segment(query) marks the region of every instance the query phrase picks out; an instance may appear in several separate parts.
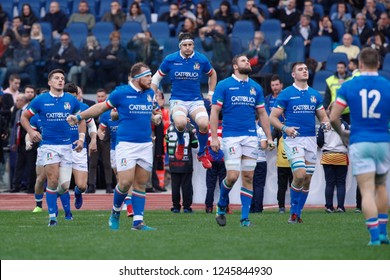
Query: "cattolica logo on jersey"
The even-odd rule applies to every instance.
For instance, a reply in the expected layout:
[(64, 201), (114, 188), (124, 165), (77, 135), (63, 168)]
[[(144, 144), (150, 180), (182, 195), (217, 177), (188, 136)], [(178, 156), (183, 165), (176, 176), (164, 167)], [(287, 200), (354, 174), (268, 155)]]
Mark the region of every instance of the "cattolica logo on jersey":
[(311, 101), (311, 103), (316, 103), (317, 101), (316, 97), (312, 95), (310, 99)]
[(251, 87), (250, 91), (250, 95), (256, 95), (256, 91), (254, 87)]
[(64, 109), (66, 110), (70, 110), (71, 107), (69, 102), (65, 102), (64, 105)]
[(199, 70), (200, 68), (200, 64), (197, 62), (195, 62), (194, 64), (194, 68), (193, 66), (194, 70)]

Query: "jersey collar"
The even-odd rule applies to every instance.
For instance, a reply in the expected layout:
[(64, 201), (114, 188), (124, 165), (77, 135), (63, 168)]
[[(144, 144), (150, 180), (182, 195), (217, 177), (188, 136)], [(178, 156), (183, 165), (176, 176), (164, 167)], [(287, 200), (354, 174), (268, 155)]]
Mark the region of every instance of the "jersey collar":
[(307, 91), (309, 87), (307, 85), (306, 88), (299, 88), (294, 82), (293, 85), (298, 91)]
[(194, 50), (193, 54), (190, 54), (192, 55), (187, 58), (185, 57), (181, 54), (181, 51), (179, 51), (179, 55), (180, 55), (182, 59), (187, 59), (191, 58), (195, 55), (195, 51)]
[(378, 72), (361, 72), (361, 75), (366, 76), (378, 76), (379, 75)]
[(49, 93), (52, 97), (56, 98), (63, 97), (64, 96), (64, 92), (62, 92), (62, 94), (58, 96), (55, 95), (49, 91)]
[(129, 84), (137, 93), (141, 93), (142, 91), (142, 90), (137, 88), (136, 86), (135, 88), (135, 86), (130, 80)]
[(244, 80), (240, 80), (235, 74), (232, 74), (232, 76), (236, 81), (241, 82), (248, 82), (249, 81), (249, 77), (246, 77), (248, 78)]

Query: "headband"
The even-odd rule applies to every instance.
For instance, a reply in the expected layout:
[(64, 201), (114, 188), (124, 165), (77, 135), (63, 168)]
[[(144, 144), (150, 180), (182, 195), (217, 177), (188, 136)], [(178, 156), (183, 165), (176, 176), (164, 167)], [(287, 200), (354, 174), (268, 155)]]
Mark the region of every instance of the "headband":
[(133, 77), (132, 78), (132, 79), (136, 79), (141, 78), (145, 76), (150, 75), (152, 74), (150, 69), (147, 70), (141, 73), (136, 75)]
[(182, 43), (193, 43), (194, 45), (194, 40), (190, 39), (182, 39), (184, 40), (180, 41), (179, 45), (179, 49), (181, 47)]

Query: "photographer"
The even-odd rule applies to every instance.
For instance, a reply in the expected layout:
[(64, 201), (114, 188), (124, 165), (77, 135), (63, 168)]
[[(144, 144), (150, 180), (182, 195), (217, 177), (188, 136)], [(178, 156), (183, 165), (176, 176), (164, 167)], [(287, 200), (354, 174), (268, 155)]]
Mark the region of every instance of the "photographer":
[(241, 17), (241, 20), (248, 20), (253, 22), (255, 31), (256, 30), (259, 30), (260, 26), (265, 20), (262, 10), (256, 7), (255, 2), (254, 0), (248, 0), (246, 3), (246, 5), (243, 13)]
[(230, 75), (231, 69), (230, 63), (231, 59), (230, 46), (230, 41), (229, 37), (225, 34), (225, 30), (221, 25), (215, 24), (215, 20), (209, 20), (206, 27), (202, 27), (199, 31), (199, 36), (202, 42), (202, 46), (204, 51), (212, 51), (212, 57), (211, 61), (214, 68), (218, 74), (218, 81), (223, 79)]

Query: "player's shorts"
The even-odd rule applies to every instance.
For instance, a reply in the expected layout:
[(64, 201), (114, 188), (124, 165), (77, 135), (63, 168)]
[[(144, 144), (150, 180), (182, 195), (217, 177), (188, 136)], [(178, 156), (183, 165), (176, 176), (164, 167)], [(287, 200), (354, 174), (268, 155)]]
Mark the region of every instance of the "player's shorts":
[(87, 149), (83, 147), (82, 151), (78, 152), (74, 150), (72, 152), (72, 169), (74, 169), (80, 171), (88, 172), (87, 157)]
[(381, 142), (377, 143), (367, 142), (361, 142), (349, 145), (349, 152), (353, 175), (358, 175), (367, 173), (374, 172), (379, 175), (385, 174), (389, 171), (390, 167), (390, 142)]
[(228, 137), (222, 138), (222, 143), (221, 147), (224, 154), (225, 165), (227, 170), (236, 170), (241, 171), (241, 157), (246, 156), (256, 160), (258, 155), (258, 138), (255, 136), (240, 136), (238, 137)]
[(37, 152), (36, 166), (44, 166), (43, 157), (42, 151), (41, 147), (38, 147)]
[(72, 166), (72, 146), (71, 144), (65, 145), (49, 145), (45, 144), (41, 146), (42, 153), (42, 157), (43, 165), (48, 165), (50, 164), (59, 163), (59, 166), (63, 167), (67, 167), (71, 168)]
[(110, 153), (110, 158), (111, 168), (116, 169), (116, 155), (115, 150), (112, 150), (111, 148)]
[(297, 138), (286, 137), (283, 142), (284, 142), (284, 149), (288, 160), (290, 161), (297, 158), (304, 158), (306, 162), (315, 164), (317, 160), (317, 145), (315, 136), (308, 136), (304, 137), (295, 137)]
[(153, 163), (153, 142), (142, 143), (124, 142), (119, 142), (116, 147), (116, 166), (118, 172), (128, 170), (133, 168), (138, 165), (147, 171), (151, 172)]
[(173, 112), (179, 108), (182, 108), (186, 110), (190, 115), (196, 110), (200, 108), (204, 108), (206, 111), (205, 107), (204, 102), (203, 100), (193, 101), (186, 101), (174, 100), (170, 100), (170, 111)]

